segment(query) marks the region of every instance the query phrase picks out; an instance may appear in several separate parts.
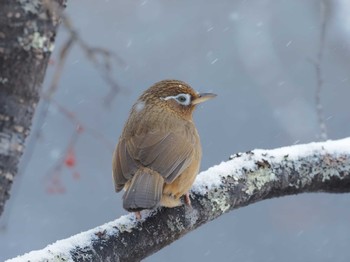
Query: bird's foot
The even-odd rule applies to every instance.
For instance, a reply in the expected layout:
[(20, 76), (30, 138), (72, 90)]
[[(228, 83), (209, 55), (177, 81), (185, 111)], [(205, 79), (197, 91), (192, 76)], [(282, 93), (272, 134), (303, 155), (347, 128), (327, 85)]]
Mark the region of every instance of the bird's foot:
[(185, 200), (185, 204), (191, 207), (191, 201), (189, 192), (188, 191), (185, 195), (185, 199), (183, 200)]
[(139, 211), (135, 211), (137, 212), (134, 212), (136, 219), (139, 220), (141, 219), (141, 212)]

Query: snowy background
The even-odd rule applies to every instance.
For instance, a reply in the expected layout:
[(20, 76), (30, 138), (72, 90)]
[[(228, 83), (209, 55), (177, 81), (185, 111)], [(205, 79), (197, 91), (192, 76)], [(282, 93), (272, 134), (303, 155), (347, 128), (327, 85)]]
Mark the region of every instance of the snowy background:
[[(179, 79), (187, 82), (199, 91), (218, 93), (218, 98), (200, 106), (195, 114), (195, 119), (202, 141), (203, 151), (202, 170), (227, 159), (231, 154), (256, 148), (270, 148), (317, 141), (320, 134), (315, 105), (316, 75), (314, 65), (320, 43), (321, 22), (320, 0), (265, 0), (179, 1), (171, 0), (117, 1), (69, 0), (67, 11), (82, 37), (93, 46), (101, 46), (115, 51), (127, 64), (115, 67), (115, 76), (122, 89), (107, 109), (103, 101), (110, 89), (79, 48), (75, 47), (70, 54), (55, 99), (76, 115), (85, 126), (99, 130), (110, 144), (85, 132), (80, 135), (75, 147), (76, 165), (72, 168), (63, 168), (58, 175), (53, 175), (53, 168), (64, 155), (75, 126), (54, 107), (50, 107), (46, 122), (40, 126), (42, 137), (34, 140), (34, 154), (25, 154), (22, 163), (23, 171), (14, 184), (11, 197), (0, 220), (0, 261), (29, 251), (112, 220), (126, 213), (121, 207), (121, 194), (114, 194), (111, 176), (111, 147), (116, 143), (131, 106), (141, 92), (155, 82), (167, 78)], [(229, 213), (193, 232), (146, 260), (152, 261), (350, 261), (350, 198), (348, 194), (306, 194), (261, 202)], [(350, 136), (349, 80), (350, 64), (350, 7), (347, 0), (333, 0), (326, 6), (327, 28), (322, 66), (324, 82), (321, 97), (330, 139), (336, 139)], [(57, 53), (68, 36), (64, 29), (58, 35), (56, 52), (45, 83), (47, 89), (57, 59)]]

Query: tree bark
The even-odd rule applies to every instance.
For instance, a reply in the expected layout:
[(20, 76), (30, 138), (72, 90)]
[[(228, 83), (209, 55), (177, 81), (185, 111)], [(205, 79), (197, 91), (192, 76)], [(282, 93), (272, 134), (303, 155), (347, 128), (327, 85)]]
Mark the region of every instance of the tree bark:
[[(0, 215), (2, 214), (6, 200), (8, 199), (11, 186), (18, 169), (17, 166), (24, 149), (25, 138), (29, 135), (33, 116), (39, 100), (39, 96), (50, 55), (53, 49), (56, 31), (59, 20), (59, 10), (55, 13), (48, 11), (43, 2), (45, 0), (0, 0)], [(56, 0), (57, 4), (62, 8), (65, 0)]]
[(271, 198), (307, 192), (326, 192), (335, 193), (350, 192), (350, 138), (340, 140), (294, 146), (272, 150), (256, 150), (232, 156), (230, 160), (199, 174), (192, 189), (192, 207), (163, 208), (149, 212), (142, 212), (142, 219), (138, 221), (132, 213), (116, 220), (96, 228), (57, 242), (41, 250), (31, 252), (23, 256), (8, 260), (8, 262), (25, 261), (138, 261), (156, 252), (189, 232), (229, 211), (263, 200)]

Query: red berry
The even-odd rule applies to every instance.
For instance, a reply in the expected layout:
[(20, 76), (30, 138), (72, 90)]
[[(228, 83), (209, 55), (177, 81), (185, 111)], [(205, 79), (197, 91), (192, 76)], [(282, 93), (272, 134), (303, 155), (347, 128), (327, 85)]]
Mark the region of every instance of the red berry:
[(75, 166), (76, 164), (76, 158), (73, 150), (71, 150), (73, 149), (69, 150), (66, 156), (65, 161), (65, 165), (70, 168)]

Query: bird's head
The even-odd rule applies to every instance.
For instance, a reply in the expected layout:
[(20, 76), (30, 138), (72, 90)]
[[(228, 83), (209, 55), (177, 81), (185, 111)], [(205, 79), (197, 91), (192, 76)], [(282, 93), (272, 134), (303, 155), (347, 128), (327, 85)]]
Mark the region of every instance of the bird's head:
[(216, 95), (212, 93), (199, 93), (197, 92), (187, 84), (184, 82), (176, 80), (164, 80), (156, 83), (144, 92), (139, 99), (137, 104), (135, 105), (136, 111), (138, 106), (153, 107), (158, 107), (164, 110), (170, 110), (176, 113), (180, 116), (186, 118), (191, 118), (193, 111), (197, 105), (210, 99), (215, 97)]

